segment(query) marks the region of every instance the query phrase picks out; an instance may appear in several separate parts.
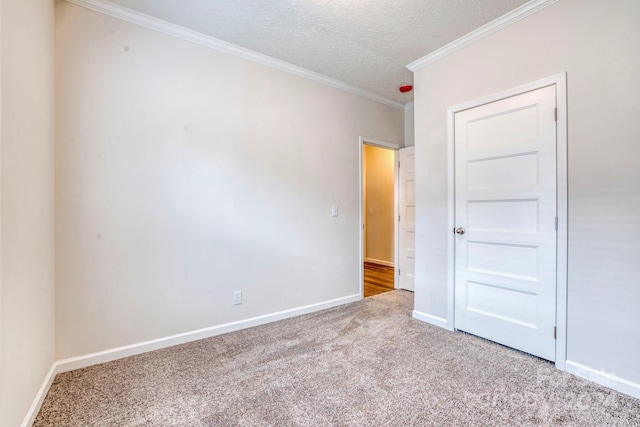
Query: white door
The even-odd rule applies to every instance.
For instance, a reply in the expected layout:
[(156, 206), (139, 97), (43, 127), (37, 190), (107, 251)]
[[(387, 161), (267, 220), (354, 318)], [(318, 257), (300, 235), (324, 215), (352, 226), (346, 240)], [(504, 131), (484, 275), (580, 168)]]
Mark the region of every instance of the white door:
[(414, 291), (415, 273), (415, 162), (414, 147), (399, 149), (400, 158), (399, 169), (399, 238), (399, 248), (398, 252), (399, 260), (398, 271), (399, 281), (399, 288)]
[(556, 150), (555, 87), (551, 86), (455, 113), (455, 216), (456, 220), (455, 255), (455, 327), (551, 361), (555, 358), (556, 267)]

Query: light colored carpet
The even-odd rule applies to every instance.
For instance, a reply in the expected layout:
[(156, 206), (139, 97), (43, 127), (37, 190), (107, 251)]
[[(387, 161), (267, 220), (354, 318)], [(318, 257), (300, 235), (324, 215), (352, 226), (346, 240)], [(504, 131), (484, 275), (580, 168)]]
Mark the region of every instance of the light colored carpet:
[(405, 291), (393, 291), (345, 306), (57, 375), (36, 421), (35, 426), (445, 426), (528, 426), (551, 425), (586, 426), (640, 426), (640, 401), (557, 370), (549, 363), (467, 334), (442, 330), (411, 318), (413, 294)]

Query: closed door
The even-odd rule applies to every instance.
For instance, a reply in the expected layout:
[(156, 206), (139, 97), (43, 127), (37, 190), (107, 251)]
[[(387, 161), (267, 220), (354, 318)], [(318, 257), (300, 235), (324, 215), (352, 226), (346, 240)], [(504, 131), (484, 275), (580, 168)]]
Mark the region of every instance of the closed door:
[(406, 290), (414, 291), (415, 277), (415, 162), (414, 147), (400, 149), (399, 188), (399, 231), (399, 287)]
[(466, 110), (455, 114), (455, 292), (455, 327), (551, 361), (555, 360), (556, 290), (556, 152), (555, 86), (550, 86)]

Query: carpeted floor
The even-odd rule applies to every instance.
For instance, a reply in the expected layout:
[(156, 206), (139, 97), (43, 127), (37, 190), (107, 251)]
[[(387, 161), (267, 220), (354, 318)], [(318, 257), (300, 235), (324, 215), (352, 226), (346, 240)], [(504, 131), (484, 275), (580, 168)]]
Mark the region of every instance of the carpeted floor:
[(640, 401), (555, 369), (552, 364), (464, 333), (452, 333), (412, 319), (413, 293), (397, 290), (345, 306), (57, 375), (36, 421), (35, 426), (450, 426), (528, 426), (551, 425), (584, 426), (640, 426)]

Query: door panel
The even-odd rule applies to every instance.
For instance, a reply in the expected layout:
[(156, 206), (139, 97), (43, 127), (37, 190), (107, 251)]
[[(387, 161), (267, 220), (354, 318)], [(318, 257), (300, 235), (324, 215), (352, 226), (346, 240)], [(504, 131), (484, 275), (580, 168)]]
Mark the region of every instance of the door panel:
[[(520, 153), (501, 157), (486, 158), (469, 161), (466, 165), (467, 171), (466, 175), (467, 185), (467, 190), (476, 189), (504, 188), (536, 185), (538, 181), (538, 153)], [(505, 182), (505, 177), (509, 178)]]
[(400, 158), (399, 181), (399, 228), (399, 287), (407, 290), (414, 291), (415, 275), (415, 162), (414, 147), (399, 149)]
[(555, 359), (556, 255), (556, 148), (555, 87), (551, 86), (469, 109), (455, 114), (455, 207), (456, 227), (464, 227), (464, 234), (457, 234), (455, 240), (455, 328), (460, 329), (550, 360)]

